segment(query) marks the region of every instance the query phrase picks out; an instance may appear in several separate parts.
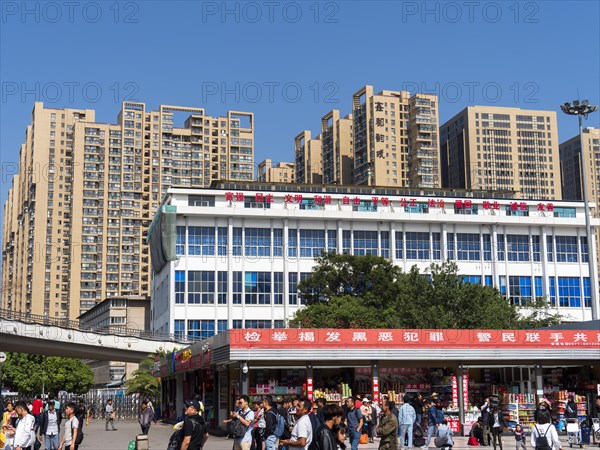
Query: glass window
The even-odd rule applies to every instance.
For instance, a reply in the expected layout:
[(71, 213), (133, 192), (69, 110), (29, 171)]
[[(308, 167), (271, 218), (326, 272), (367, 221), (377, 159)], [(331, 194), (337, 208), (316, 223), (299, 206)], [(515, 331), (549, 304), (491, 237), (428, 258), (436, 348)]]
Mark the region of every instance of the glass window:
[(273, 229), (273, 252), (274, 256), (281, 257), (283, 256), (283, 229), (275, 228), (277, 229)]
[(455, 250), (454, 233), (447, 233), (447, 238), (448, 258), (450, 260), (455, 260)]
[(517, 261), (524, 262), (530, 260), (529, 249), (529, 237), (526, 235), (510, 235), (510, 234), (506, 236), (507, 242), (507, 251), (508, 261)]
[(217, 300), (218, 304), (227, 304), (228, 288), (228, 271), (218, 271), (218, 288), (217, 290), (218, 294), (218, 298)]
[(464, 275), (463, 277), (463, 281), (464, 283), (477, 284), (481, 284), (481, 276), (479, 275)]
[(576, 212), (575, 208), (561, 207), (554, 207), (554, 209), (553, 213), (554, 217), (569, 218), (575, 218), (576, 216)]
[(554, 258), (553, 257), (553, 237), (551, 236), (547, 236), (546, 242), (547, 240), (547, 256), (548, 262), (553, 262)]
[(186, 227), (184, 226), (177, 226), (176, 252), (177, 256), (185, 255), (185, 241)]
[(215, 256), (215, 227), (196, 227), (190, 226), (188, 229), (188, 255), (196, 255)]
[(289, 297), (288, 301), (290, 305), (296, 305), (298, 296), (298, 273), (289, 272), (288, 275)]
[(558, 285), (559, 305), (562, 307), (581, 307), (581, 290), (579, 277), (558, 277)]
[(236, 227), (237, 228), (233, 228), (233, 255), (236, 256), (241, 256), (242, 254), (242, 228)]
[(228, 330), (228, 322), (226, 319), (224, 320), (219, 319), (217, 323), (217, 333), (220, 333)]
[(509, 281), (510, 299), (512, 304), (523, 306), (527, 305), (531, 301), (532, 295), (531, 277), (527, 276), (509, 276)]
[(479, 234), (469, 233), (457, 233), (456, 238), (457, 252), (458, 260), (463, 261), (480, 261), (481, 257), (480, 247)]
[(582, 262), (586, 262), (585, 263), (589, 262), (588, 246), (587, 242), (587, 237), (584, 236), (580, 238), (580, 245), (582, 258)]
[(188, 320), (188, 338), (200, 338), (201, 334), (201, 320)]
[(535, 289), (535, 298), (539, 298), (543, 297), (542, 278), (541, 276), (536, 276), (534, 277)]
[(298, 256), (297, 249), (298, 242), (297, 237), (297, 229), (288, 229), (288, 257), (296, 257)]
[(421, 203), (417, 203), (413, 206), (408, 205), (404, 207), (404, 211), (410, 213), (414, 213), (418, 214), (423, 213), (429, 213), (429, 208), (428, 203), (422, 202)]
[(507, 292), (506, 287), (506, 276), (501, 275), (500, 277), (499, 275), (499, 290), (502, 295), (506, 296)]
[(354, 230), (353, 234), (354, 236), (354, 255), (356, 256), (373, 255), (377, 256), (378, 245), (377, 231)]
[(245, 282), (245, 304), (259, 304), (263, 305), (271, 303), (271, 272), (246, 272), (244, 276)]
[(414, 260), (426, 260), (430, 259), (430, 252), (429, 233), (425, 232), (406, 232), (406, 258)]
[(185, 320), (175, 320), (174, 323), (174, 333), (176, 338), (183, 338), (185, 334)]
[(350, 254), (351, 250), (351, 231), (349, 230), (343, 230), (343, 240), (342, 242), (343, 250), (342, 250), (344, 254)]
[(396, 259), (403, 259), (403, 232), (397, 232), (399, 231), (395, 232), (395, 251)]
[(278, 329), (285, 328), (285, 321), (283, 320), (274, 320), (274, 328)]
[(505, 259), (505, 247), (504, 234), (498, 234), (497, 237), (498, 257), (498, 261), (504, 261)]
[(381, 231), (380, 233), (381, 251), (380, 256), (384, 257), (385, 258), (389, 258), (390, 256), (390, 248), (389, 231)]
[[(306, 280), (311, 274), (311, 272), (301, 272), (300, 275), (300, 281)], [(304, 305), (306, 302), (305, 298), (304, 298), (300, 296), (300, 304)]]
[(274, 296), (274, 304), (279, 305), (283, 305), (284, 289), (284, 276), (283, 272), (274, 272), (274, 278), (273, 282), (274, 292), (273, 290)]
[(260, 257), (265, 256), (270, 256), (271, 237), (269, 228), (245, 228), (245, 235), (244, 239), (245, 245), (245, 256), (256, 256)]
[(227, 227), (218, 227), (218, 255), (221, 256), (227, 256), (228, 236), (228, 232)]
[(433, 246), (432, 253), (433, 259), (437, 260), (441, 260), (441, 233), (433, 232), (432, 235), (432, 242)]
[(214, 304), (215, 278), (215, 273), (212, 271), (188, 271), (188, 303), (193, 304)]
[(245, 323), (245, 328), (247, 329), (251, 328), (266, 329), (270, 329), (271, 327), (271, 321), (269, 320), (246, 320)]
[(242, 271), (233, 271), (233, 304), (242, 304), (242, 295), (243, 291), (242, 280)]
[(243, 324), (243, 321), (238, 319), (234, 319), (232, 322), (232, 328), (235, 329), (241, 329)]
[(541, 255), (540, 236), (538, 235), (533, 235), (531, 236), (532, 244), (532, 253), (533, 261), (537, 262), (541, 261)]
[(578, 262), (577, 238), (574, 236), (555, 236), (556, 248), (556, 262)]
[(555, 307), (556, 305), (556, 285), (555, 278), (550, 276), (549, 281), (549, 289), (550, 305)]
[(591, 307), (591, 294), (590, 281), (589, 277), (584, 277), (583, 280), (584, 303), (585, 308), (586, 307)]
[(328, 230), (327, 233), (328, 242), (327, 245), (328, 252), (337, 252), (337, 230)]
[(188, 320), (188, 337), (206, 339), (215, 335), (215, 325), (214, 320)]
[(181, 304), (185, 303), (185, 281), (186, 283), (185, 276), (185, 271), (175, 271), (175, 304)]
[(314, 258), (320, 256), (325, 248), (325, 230), (304, 229), (300, 229), (300, 257), (309, 258)]
[(491, 239), (491, 235), (487, 234), (483, 234), (483, 251), (484, 261), (490, 261), (492, 260)]
[(493, 277), (490, 275), (485, 275), (485, 286), (493, 287)]

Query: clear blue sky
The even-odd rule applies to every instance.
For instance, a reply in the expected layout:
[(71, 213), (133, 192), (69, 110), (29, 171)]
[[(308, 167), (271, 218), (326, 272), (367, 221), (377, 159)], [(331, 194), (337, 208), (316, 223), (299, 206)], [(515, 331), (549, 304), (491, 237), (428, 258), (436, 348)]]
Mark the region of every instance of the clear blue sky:
[[(211, 115), (222, 115), (228, 110), (253, 111), (256, 124), (256, 163), (267, 157), (277, 161), (293, 160), (293, 137), (305, 128), (318, 134), (321, 116), (334, 107), (349, 114), (352, 94), (366, 83), (377, 89), (431, 91), (440, 95), (440, 124), (468, 104), (491, 104), (558, 111), (560, 104), (580, 96), (600, 103), (600, 10), (598, 1), (471, 2), (371, 2), (349, 1), (325, 2), (159, 2), (82, 2), (71, 7), (61, 2), (27, 2), (0, 2), (0, 78), (3, 86), (0, 107), (0, 147), (2, 170), (0, 201), (4, 202), (10, 181), (10, 165), (18, 160), (18, 151), (36, 99), (57, 107), (95, 108), (97, 121), (115, 122), (122, 99), (138, 99), (153, 109), (162, 104), (201, 106)], [(561, 142), (577, 133), (577, 119), (559, 114), (559, 138)], [(599, 127), (600, 112), (589, 118), (586, 125)]]

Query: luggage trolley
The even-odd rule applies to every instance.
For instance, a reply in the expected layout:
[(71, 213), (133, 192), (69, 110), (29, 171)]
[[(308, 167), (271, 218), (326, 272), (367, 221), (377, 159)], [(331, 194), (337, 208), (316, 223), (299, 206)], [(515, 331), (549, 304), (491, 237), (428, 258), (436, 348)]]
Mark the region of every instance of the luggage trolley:
[(596, 443), (600, 443), (600, 418), (592, 418), (592, 432), (594, 436), (594, 442)]
[(567, 424), (566, 428), (567, 432), (567, 440), (571, 449), (574, 445), (578, 445), (583, 448), (582, 438), (580, 426), (578, 419), (567, 419)]

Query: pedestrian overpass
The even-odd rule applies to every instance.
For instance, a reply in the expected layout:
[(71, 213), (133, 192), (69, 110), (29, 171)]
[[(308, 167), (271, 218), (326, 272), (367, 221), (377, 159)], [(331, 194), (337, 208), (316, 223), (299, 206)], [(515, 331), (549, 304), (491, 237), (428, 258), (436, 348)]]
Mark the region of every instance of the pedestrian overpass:
[(194, 342), (186, 338), (121, 327), (108, 327), (97, 329), (82, 329), (76, 321), (19, 313), (0, 308), (0, 351), (7, 352), (18, 352), (51, 356), (69, 357), (81, 359), (132, 362), (137, 363), (149, 354), (160, 352), (171, 352), (177, 348), (183, 348)]

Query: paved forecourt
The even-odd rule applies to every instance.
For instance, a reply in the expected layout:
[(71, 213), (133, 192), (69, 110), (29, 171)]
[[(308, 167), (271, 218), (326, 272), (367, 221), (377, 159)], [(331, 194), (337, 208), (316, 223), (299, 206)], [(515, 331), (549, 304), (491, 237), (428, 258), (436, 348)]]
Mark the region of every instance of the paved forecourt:
[[(127, 450), (129, 442), (135, 438), (141, 431), (138, 423), (131, 421), (120, 421), (116, 422), (117, 431), (105, 431), (105, 422), (101, 420), (92, 420), (84, 430), (85, 438), (79, 450)], [(149, 450), (165, 450), (169, 439), (173, 431), (172, 426), (160, 422), (151, 426), (149, 434)], [(205, 450), (231, 450), (234, 442), (227, 438), (211, 436), (205, 446)], [(454, 449), (471, 449), (476, 448), (467, 446), (467, 437), (456, 436)], [(514, 436), (503, 436), (504, 449), (511, 450), (515, 447)], [(359, 450), (373, 450), (378, 448), (379, 438), (373, 443), (359, 445)], [(564, 449), (568, 448), (566, 441), (566, 436), (560, 436)], [(432, 441), (430, 448), (435, 449)], [(590, 448), (593, 446), (589, 445), (583, 448)], [(531, 448), (528, 442), (527, 448)]]

